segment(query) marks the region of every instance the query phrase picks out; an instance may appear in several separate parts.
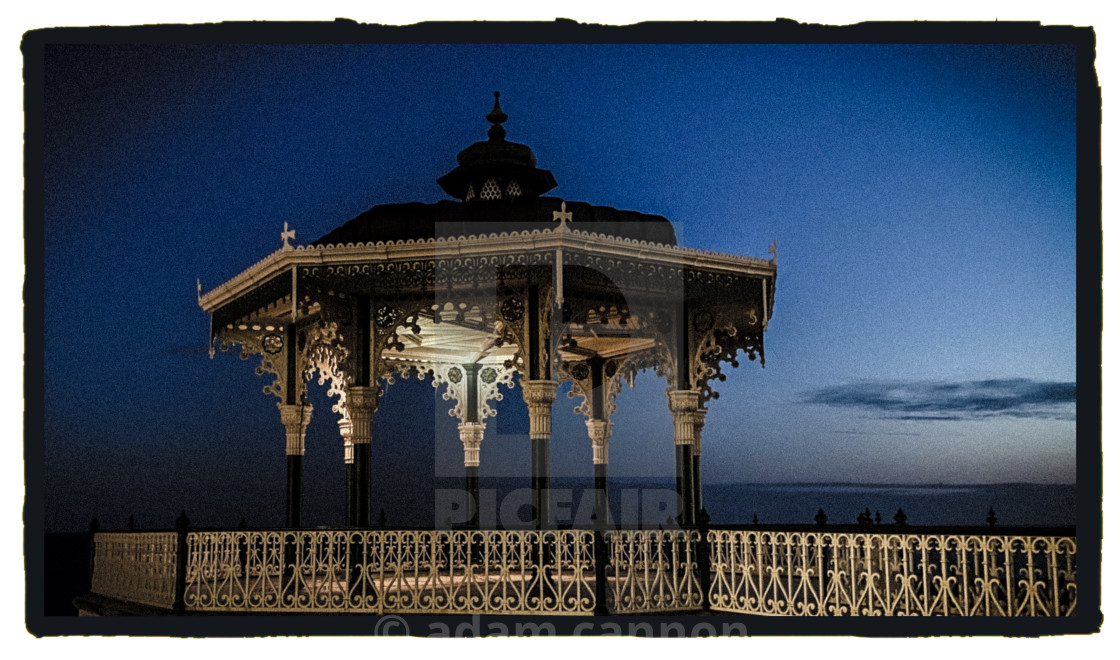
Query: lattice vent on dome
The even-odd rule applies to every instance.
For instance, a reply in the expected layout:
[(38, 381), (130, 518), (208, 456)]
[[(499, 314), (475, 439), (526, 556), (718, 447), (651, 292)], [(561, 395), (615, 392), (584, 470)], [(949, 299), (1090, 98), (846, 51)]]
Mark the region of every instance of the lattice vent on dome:
[(479, 194), (479, 197), (484, 200), (492, 200), (501, 199), (501, 191), (494, 179), (489, 179), (484, 184)]

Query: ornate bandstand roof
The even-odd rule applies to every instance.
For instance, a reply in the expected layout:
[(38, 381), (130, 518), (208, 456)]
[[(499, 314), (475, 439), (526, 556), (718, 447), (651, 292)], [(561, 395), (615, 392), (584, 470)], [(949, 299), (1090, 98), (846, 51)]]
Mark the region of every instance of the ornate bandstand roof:
[[(262, 370), (277, 376), (265, 390), (284, 398), (290, 381), (298, 388), (317, 371), (340, 398), (338, 409), (346, 415), (345, 390), (354, 383), (392, 382), (393, 376), (439, 372), (439, 365), (481, 364), (530, 379), (573, 380), (578, 390), (583, 361), (607, 361), (610, 378), (632, 377), (634, 370), (652, 367), (683, 389), (700, 390), (703, 402), (716, 396), (708, 381), (723, 378), (721, 362), (736, 364), (736, 353), (743, 349), (752, 360), (763, 355), (762, 336), (773, 310), (777, 248), (768, 260), (678, 247), (672, 225), (665, 217), (540, 196), (557, 185), (551, 173), (540, 168), (528, 146), (505, 141), (504, 114), (495, 95), (488, 140), (474, 143), (458, 154), (458, 165), (438, 182), (457, 201), (377, 205), (306, 246), (289, 244), (295, 233), (285, 225), (282, 248), (205, 294), (199, 286), (199, 305), (212, 316), (212, 345), (241, 344), (243, 356), (262, 354)], [(298, 355), (288, 355), (294, 341)]]

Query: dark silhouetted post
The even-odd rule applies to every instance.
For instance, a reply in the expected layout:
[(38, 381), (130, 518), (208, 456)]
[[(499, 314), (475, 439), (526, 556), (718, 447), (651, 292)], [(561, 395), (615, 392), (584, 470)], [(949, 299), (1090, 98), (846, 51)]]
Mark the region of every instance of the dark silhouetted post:
[(907, 521), (907, 517), (903, 511), (900, 507), (894, 517), (895, 523), (900, 526), (906, 525)]
[(595, 606), (593, 612), (594, 616), (605, 616), (610, 614), (607, 604), (607, 566), (609, 558), (605, 535), (606, 525), (605, 519), (594, 512), (592, 516), (593, 532), (593, 548), (595, 567)]
[(188, 562), (188, 549), (187, 536), (190, 522), (184, 509), (176, 521), (177, 542), (175, 588), (173, 610), (176, 615), (181, 615), (185, 613), (185, 591)]
[(990, 507), (986, 521), (990, 528), (994, 528), (998, 521), (998, 519), (995, 514), (994, 507)]
[(100, 528), (99, 519), (95, 516), (91, 521), (89, 527), (89, 579), (92, 586), (92, 582), (95, 568), (96, 556), (96, 536)]
[(699, 583), (701, 594), (701, 606), (704, 611), (710, 611), (711, 563), (711, 556), (710, 543), (708, 538), (709, 532), (710, 516), (705, 508), (701, 508), (698, 517), (698, 528), (699, 537), (697, 545), (697, 560)]
[(814, 519), (817, 525), (822, 526), (826, 525), (828, 518), (823, 509), (824, 508), (819, 508), (817, 513)]

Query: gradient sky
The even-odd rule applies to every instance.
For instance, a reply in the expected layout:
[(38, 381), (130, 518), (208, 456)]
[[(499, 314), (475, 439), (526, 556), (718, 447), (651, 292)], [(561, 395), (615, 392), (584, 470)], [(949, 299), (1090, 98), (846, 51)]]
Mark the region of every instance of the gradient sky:
[[(1076, 251), (1075, 240), (1075, 54), (1072, 46), (749, 46), (322, 46), (61, 46), (48, 49), (45, 74), (45, 410), (47, 529), (81, 529), (92, 518), (136, 514), (142, 524), (166, 525), (180, 508), (191, 508), (203, 524), (233, 524), (248, 511), (282, 508), (285, 445), (274, 398), (260, 393), (266, 382), (232, 352), (206, 356), (208, 320), (195, 301), (195, 278), (210, 290), (278, 248), (285, 220), (307, 244), (375, 204), (446, 199), (435, 180), (455, 166), (455, 153), (484, 137), (494, 89), (501, 91), (509, 140), (529, 145), (560, 185), (548, 195), (662, 215), (674, 221), (681, 245), (761, 257), (776, 239), (779, 265), (774, 315), (766, 337), (767, 368), (746, 361), (720, 385), (703, 433), (705, 482), (832, 481), (903, 483), (1075, 482)], [(406, 497), (416, 475), (455, 476), (461, 471), (461, 448), (445, 403), (425, 382), (391, 386), (374, 423), (374, 508)], [(611, 448), (612, 476), (673, 476), (672, 429), (661, 382), (648, 372), (619, 397)], [(314, 416), (307, 441), (305, 515), (314, 524), (341, 523), (342, 446), (323, 390), (313, 387)], [(507, 397), (483, 444), (481, 477), (528, 476), (529, 450), (520, 395)], [(590, 476), (590, 442), (563, 395), (554, 411), (552, 470), (556, 478)]]

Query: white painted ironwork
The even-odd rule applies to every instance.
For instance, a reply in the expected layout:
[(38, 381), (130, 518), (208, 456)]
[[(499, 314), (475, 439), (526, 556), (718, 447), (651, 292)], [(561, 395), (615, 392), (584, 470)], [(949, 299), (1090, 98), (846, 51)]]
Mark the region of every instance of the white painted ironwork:
[(996, 536), (754, 531), (719, 530), (710, 532), (712, 576), (711, 609), (738, 613), (789, 615), (924, 615), (993, 616), (1068, 616), (1076, 613), (1076, 539), (1065, 537)]
[(480, 448), (486, 426), (484, 423), (472, 422), (462, 422), (458, 426), (460, 440), (464, 448), (464, 467), (479, 467)]
[(595, 607), (592, 531), (370, 531), (286, 530), (276, 531), (190, 532), (187, 539), (189, 556), (184, 602), (188, 611), (266, 612), (289, 613), (311, 612), (535, 614), (563, 615), (591, 613)]
[(585, 422), (592, 445), (593, 464), (598, 465), (606, 465), (609, 461), (609, 442), (612, 430), (612, 423), (608, 421), (596, 420), (592, 419)]
[(289, 240), (295, 240), (296, 236), (296, 232), (293, 228), (289, 228), (288, 222), (284, 221), (284, 229), (281, 234), (282, 244), (282, 250), (290, 250), (294, 248), (289, 242)]
[[(586, 530), (512, 531), (305, 530), (237, 531), (186, 532), (187, 554), (184, 601), (187, 611), (254, 613), (364, 613), (591, 614), (596, 607), (594, 533)], [(1071, 616), (1077, 611), (1076, 540), (1071, 537), (1037, 536), (714, 530), (707, 534), (711, 567), (709, 597), (711, 610), (766, 615)], [(698, 530), (608, 530), (603, 533), (607, 552), (605, 595), (610, 613), (694, 612), (702, 607), (701, 544)], [(92, 593), (169, 610), (174, 606), (177, 571), (176, 532), (102, 532), (95, 535)]]
[(529, 434), (531, 439), (549, 439), (551, 435), (551, 419), (552, 405), (555, 400), (558, 382), (549, 380), (545, 381), (526, 380), (522, 382), (522, 395), (528, 407), (530, 425)]
[(698, 578), (696, 550), (700, 534), (694, 530), (624, 530), (607, 532), (606, 537), (609, 550), (608, 607), (612, 613), (641, 613), (695, 610), (701, 607), (701, 590)]
[(695, 445), (695, 420), (700, 398), (700, 392), (693, 390), (668, 389), (666, 395), (674, 424), (674, 445)]
[(572, 221), (573, 214), (566, 209), (566, 201), (562, 201), (560, 211), (553, 211), (553, 221), (561, 223), (557, 227), (557, 231), (565, 231), (569, 229), (567, 222), (568, 223)]
[(297, 404), (289, 405), (278, 402), (277, 406), (280, 411), (281, 421), (285, 428), (286, 438), (286, 454), (290, 456), (302, 456), (305, 452), (305, 445), (306, 429), (310, 422), (313, 408), (310, 404)]
[(101, 532), (94, 535), (94, 566), (91, 578), (91, 592), (125, 601), (139, 603), (156, 607), (172, 608), (175, 596), (177, 534), (173, 532), (111, 533)]

